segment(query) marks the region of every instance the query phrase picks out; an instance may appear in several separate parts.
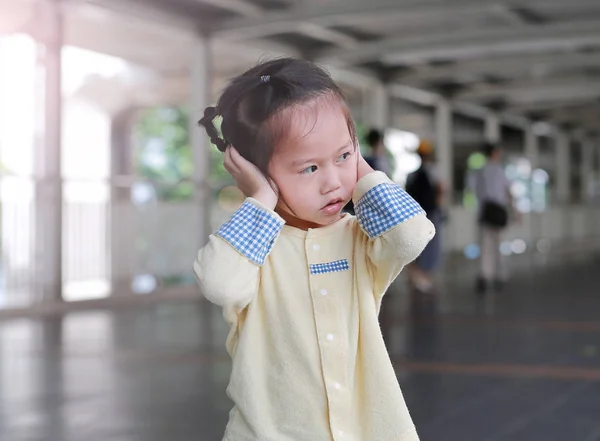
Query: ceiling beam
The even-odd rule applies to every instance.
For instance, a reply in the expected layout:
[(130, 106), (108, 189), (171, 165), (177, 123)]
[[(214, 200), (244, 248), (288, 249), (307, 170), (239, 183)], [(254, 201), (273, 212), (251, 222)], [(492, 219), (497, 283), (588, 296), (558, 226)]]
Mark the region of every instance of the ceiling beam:
[(555, 109), (560, 108), (566, 109), (573, 108), (578, 108), (583, 106), (592, 105), (599, 103), (598, 98), (591, 97), (581, 97), (568, 100), (554, 101), (543, 101), (509, 106), (506, 110), (515, 113), (542, 113), (549, 112)]
[(240, 15), (246, 17), (252, 17), (257, 18), (262, 16), (265, 12), (262, 8), (254, 4), (249, 3), (243, 0), (194, 0), (198, 3), (204, 4), (239, 14)]
[(533, 104), (544, 102), (570, 102), (576, 100), (600, 96), (600, 80), (596, 80), (579, 77), (572, 77), (559, 80), (547, 81), (528, 81), (503, 85), (483, 86), (474, 88), (458, 94), (455, 98), (465, 100), (479, 102), (498, 99), (505, 100), (509, 106)]
[[(321, 5), (295, 8), (288, 11), (269, 14), (257, 20), (234, 20), (217, 23), (213, 31), (218, 38), (242, 39), (263, 37), (289, 31), (297, 27), (302, 23), (308, 22), (324, 26), (349, 25), (356, 24), (367, 18), (390, 17), (390, 14), (399, 15), (409, 18), (417, 19), (425, 14), (432, 16), (436, 11), (428, 10), (427, 4), (430, 8), (437, 5), (439, 13), (443, 12), (449, 13), (450, 8), (440, 0), (378, 0), (367, 2), (356, 0), (342, 1), (338, 0)], [(468, 5), (481, 9), (481, 3), (490, 3), (482, 0), (464, 0), (463, 8)]]
[[(510, 13), (510, 7), (497, 0), (462, 0), (449, 4), (444, 0), (339, 0), (313, 6), (293, 8), (286, 11), (270, 13), (254, 19), (234, 19), (215, 24), (213, 31), (218, 38), (238, 39), (259, 38), (284, 32), (295, 28), (301, 23), (308, 22), (324, 26), (349, 26), (358, 25), (366, 20), (387, 19), (395, 18), (403, 22), (410, 22), (447, 17), (452, 14), (459, 15), (480, 13), (505, 16)], [(578, 7), (598, 7), (597, 0), (572, 0), (568, 2), (561, 0), (528, 0), (527, 7), (531, 9), (542, 7), (557, 10)]]
[[(309, 22), (298, 22), (294, 29), (286, 29), (281, 31), (287, 33), (294, 31), (315, 39), (328, 42), (343, 48), (354, 48), (357, 42), (354, 38), (344, 33)], [(257, 19), (269, 14), (267, 11), (257, 5), (251, 4), (242, 0), (196, 0), (197, 2), (228, 10), (242, 15), (248, 19)], [(226, 40), (234, 40), (223, 35), (215, 34), (215, 38)], [(263, 34), (258, 37), (264, 37)]]
[(87, 0), (84, 2), (66, 2), (68, 8), (78, 8), (90, 6), (95, 6), (118, 14), (122, 14), (170, 26), (176, 26), (181, 29), (192, 31), (196, 31), (201, 23), (202, 12), (198, 7), (171, 2), (167, 4), (158, 0)]
[(317, 59), (339, 65), (349, 65), (363, 63), (368, 61), (379, 60), (389, 64), (418, 64), (428, 60), (463, 60), (493, 55), (539, 53), (561, 50), (573, 50), (583, 46), (600, 46), (600, 21), (583, 22), (529, 27), (516, 30), (512, 28), (467, 31), (450, 34), (446, 33), (417, 35), (411, 37), (393, 38), (362, 44), (356, 48), (348, 50), (343, 49), (323, 51)]
[(510, 57), (502, 57), (467, 60), (457, 64), (442, 66), (427, 65), (418, 67), (406, 74), (399, 75), (394, 79), (404, 83), (417, 85), (452, 80), (468, 82), (477, 81), (481, 76), (488, 75), (503, 77), (543, 77), (557, 71), (563, 71), (573, 68), (600, 67), (600, 55), (581, 53), (558, 52), (553, 53), (534, 55), (521, 55)]

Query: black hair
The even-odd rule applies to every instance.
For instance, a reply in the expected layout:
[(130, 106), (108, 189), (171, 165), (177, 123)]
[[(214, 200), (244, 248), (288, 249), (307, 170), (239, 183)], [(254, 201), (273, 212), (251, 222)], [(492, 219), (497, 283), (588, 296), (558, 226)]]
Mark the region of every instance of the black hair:
[(486, 157), (489, 158), (497, 151), (500, 149), (499, 145), (495, 143), (490, 142), (486, 142), (483, 146), (483, 152)]
[[(216, 106), (207, 108), (199, 124), (205, 127), (212, 142), (223, 152), (230, 144), (246, 159), (253, 163), (267, 176), (269, 163), (276, 147), (288, 133), (292, 118), (285, 110), (296, 107), (322, 97), (331, 98), (342, 104), (345, 110), (349, 131), (356, 146), (356, 130), (345, 98), (341, 90), (326, 71), (311, 62), (290, 58), (281, 58), (262, 63), (231, 80), (221, 95)], [(221, 133), (220, 137), (213, 121), (218, 116), (222, 116)]]
[(381, 132), (381, 131), (378, 130), (374, 128), (370, 129), (366, 136), (366, 141), (369, 146), (373, 148), (374, 147), (382, 140), (383, 136)]

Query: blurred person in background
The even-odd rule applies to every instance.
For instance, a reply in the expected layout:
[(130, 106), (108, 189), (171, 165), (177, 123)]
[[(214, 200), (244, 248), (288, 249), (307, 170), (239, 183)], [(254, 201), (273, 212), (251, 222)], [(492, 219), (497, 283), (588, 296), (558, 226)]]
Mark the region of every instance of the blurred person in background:
[(508, 225), (513, 205), (513, 200), (511, 192), (511, 183), (507, 177), (502, 162), (503, 151), (498, 144), (487, 143), (484, 147), (484, 153), (487, 159), (486, 165), (481, 169), (473, 173), (469, 178), (469, 188), (476, 196), (478, 203), (478, 220), (480, 227), (481, 270), (476, 285), (476, 290), (482, 296), (493, 287), (497, 289), (502, 289), (506, 281), (506, 274), (500, 251), (503, 233)]
[[(384, 172), (391, 179), (392, 169), (392, 164), (384, 143), (384, 138), (383, 133), (379, 130), (371, 127), (365, 138), (367, 144), (369, 148), (369, 152), (364, 158), (368, 165), (375, 170)], [(344, 211), (355, 215), (353, 202), (352, 200), (344, 207)]]
[(425, 293), (431, 293), (434, 287), (433, 278), (434, 273), (440, 266), (442, 250), (441, 231), (441, 225), (443, 221), (443, 208), (444, 186), (440, 179), (435, 166), (433, 146), (429, 141), (422, 140), (416, 152), (421, 157), (421, 164), (418, 170), (410, 174), (407, 178), (406, 190), (408, 194), (412, 196), (426, 212), (427, 216), (436, 227), (436, 236), (431, 240), (417, 260), (408, 267), (409, 280), (412, 286), (419, 291)]
[(366, 141), (370, 151), (368, 155), (364, 157), (368, 164), (375, 170), (382, 171), (389, 177), (391, 177), (392, 169), (392, 165), (385, 146), (383, 133), (373, 127), (366, 135)]

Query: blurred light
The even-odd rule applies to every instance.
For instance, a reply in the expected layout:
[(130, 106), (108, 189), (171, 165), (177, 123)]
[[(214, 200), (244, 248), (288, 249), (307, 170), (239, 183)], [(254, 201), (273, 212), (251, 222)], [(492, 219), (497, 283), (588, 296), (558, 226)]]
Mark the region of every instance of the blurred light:
[(89, 300), (105, 298), (109, 297), (110, 293), (110, 285), (108, 280), (100, 280), (72, 281), (65, 283), (63, 295), (63, 299), (68, 302), (72, 302), (84, 300)]
[(517, 200), (515, 204), (517, 211), (521, 213), (530, 213), (532, 209), (532, 201), (526, 198), (524, 198)]
[(396, 129), (387, 129), (385, 132), (385, 143), (389, 150), (399, 150), (411, 152), (415, 152), (419, 146), (420, 142), (420, 138), (415, 134), (411, 132), (404, 131)]
[(394, 173), (393, 180), (402, 185), (404, 184), (408, 175), (418, 169), (421, 164), (421, 158), (415, 153), (420, 143), (420, 139), (415, 133), (394, 129), (385, 129), (385, 144), (387, 149), (392, 155), (394, 163)]
[(465, 247), (464, 252), (465, 257), (470, 260), (474, 260), (478, 258), (480, 255), (480, 249), (479, 245), (475, 244), (470, 244)]
[(518, 239), (513, 241), (511, 245), (511, 249), (514, 254), (523, 254), (526, 252), (527, 246), (525, 241), (521, 239)]
[(244, 200), (244, 196), (242, 192), (235, 186), (227, 186), (222, 189), (219, 193), (217, 198), (218, 204), (220, 208), (227, 212), (233, 213), (240, 207)]
[(536, 247), (536, 249), (541, 253), (547, 253), (550, 251), (551, 247), (551, 241), (548, 239), (541, 239), (537, 242)]
[(158, 284), (156, 279), (153, 275), (147, 274), (141, 274), (143, 275), (138, 275), (133, 278), (132, 285), (132, 289), (134, 293), (139, 294), (147, 294), (152, 292), (156, 289)]
[(511, 191), (514, 196), (520, 198), (526, 196), (527, 192), (527, 186), (524, 182), (520, 181), (514, 181), (511, 187)]
[(464, 207), (469, 208), (473, 208), (477, 206), (477, 198), (475, 194), (471, 192), (466, 192), (463, 197), (463, 203)]
[(540, 169), (537, 169), (533, 171), (532, 175), (532, 179), (535, 183), (540, 184), (544, 184), (548, 183), (549, 177), (548, 173), (544, 170)]
[(137, 182), (132, 185), (131, 198), (134, 205), (142, 205), (149, 202), (155, 198), (156, 194), (155, 190), (150, 183), (142, 182)]
[(500, 253), (504, 256), (510, 256), (512, 253), (512, 243), (507, 241), (504, 242), (500, 244)]
[(0, 189), (0, 202), (10, 202), (12, 203), (17, 202), (32, 201), (34, 194), (34, 183), (27, 179), (18, 178), (11, 176), (6, 177), (2, 177)]
[(532, 172), (531, 165), (530, 161), (524, 158), (519, 158), (516, 163), (517, 171), (519, 175), (526, 178), (530, 177), (530, 176)]
[(467, 163), (468, 169), (473, 170), (478, 170), (484, 167), (487, 161), (485, 155), (481, 153), (477, 152), (472, 154), (468, 157)]
[(167, 155), (165, 151), (165, 144), (163, 138), (153, 138), (148, 140), (146, 145), (143, 148), (143, 152), (141, 156), (141, 162), (146, 166), (158, 171), (164, 168), (168, 165), (168, 160)]
[(518, 179), (519, 177), (518, 171), (517, 167), (513, 164), (509, 164), (511, 165), (506, 166), (506, 175), (508, 179), (512, 181)]

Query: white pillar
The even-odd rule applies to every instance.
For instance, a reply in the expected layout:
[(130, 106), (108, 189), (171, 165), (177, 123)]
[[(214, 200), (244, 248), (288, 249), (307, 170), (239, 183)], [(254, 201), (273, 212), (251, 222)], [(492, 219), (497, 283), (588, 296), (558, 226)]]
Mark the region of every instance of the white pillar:
[(451, 104), (447, 99), (440, 99), (437, 104), (435, 114), (435, 122), (436, 140), (435, 149), (440, 178), (448, 190), (448, 194), (447, 201), (449, 205), (453, 203), (454, 174), (453, 163), (454, 165), (453, 156), (452, 109)]
[(63, 249), (62, 244), (63, 204), (61, 162), (62, 138), (61, 133), (62, 115), (61, 76), (61, 53), (63, 37), (63, 20), (60, 2), (56, 1), (39, 3), (38, 29), (42, 29), (37, 36), (39, 52), (40, 86), (37, 98), (42, 104), (38, 106), (41, 136), (35, 146), (34, 165), (36, 179), (35, 192), (35, 257), (36, 265), (35, 272), (36, 284), (43, 301), (62, 301), (62, 271)]
[(364, 117), (365, 121), (369, 126), (383, 131), (390, 126), (391, 118), (391, 106), (390, 95), (388, 87), (380, 82), (368, 89)]
[(594, 144), (588, 139), (581, 140), (581, 161), (580, 165), (581, 185), (580, 192), (581, 190), (581, 201), (587, 204), (590, 200), (590, 186), (592, 182), (592, 178), (594, 157)]
[(556, 135), (555, 143), (556, 141), (556, 194), (558, 202), (563, 203), (569, 203), (571, 199), (571, 179), (570, 148), (570, 140), (566, 133), (559, 131)]
[(493, 113), (491, 113), (486, 116), (485, 123), (485, 131), (484, 136), (486, 141), (492, 143), (496, 143), (500, 142), (501, 138), (500, 125), (500, 121), (497, 115)]
[(530, 161), (532, 171), (539, 167), (539, 137), (535, 133), (531, 125), (525, 130), (525, 157)]
[(209, 140), (204, 129), (197, 124), (202, 117), (205, 108), (211, 104), (211, 85), (212, 73), (210, 40), (198, 34), (190, 56), (190, 88), (189, 134), (194, 166), (193, 180), (195, 185), (195, 202), (198, 210), (197, 225), (197, 238), (198, 246), (202, 246), (206, 242), (211, 231), (210, 221), (211, 207), (211, 190), (209, 178), (211, 152)]
[(133, 204), (131, 197), (131, 190), (134, 179), (133, 164), (133, 156), (131, 137), (131, 131), (136, 113), (136, 109), (127, 109), (113, 114), (111, 123), (110, 154), (110, 201), (109, 205), (110, 223), (110, 283), (112, 296), (120, 296), (129, 294), (132, 280), (136, 269), (136, 233), (134, 229), (137, 208)]

